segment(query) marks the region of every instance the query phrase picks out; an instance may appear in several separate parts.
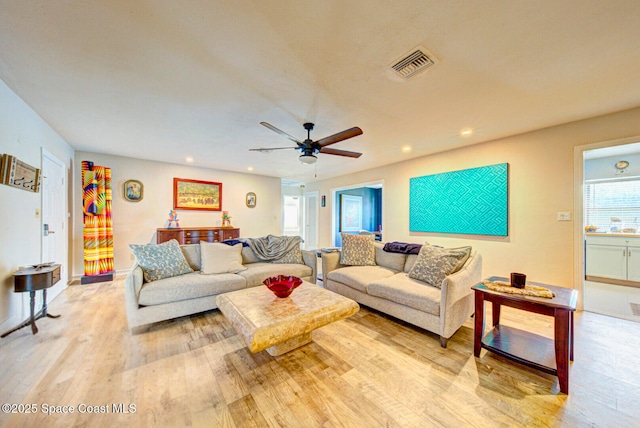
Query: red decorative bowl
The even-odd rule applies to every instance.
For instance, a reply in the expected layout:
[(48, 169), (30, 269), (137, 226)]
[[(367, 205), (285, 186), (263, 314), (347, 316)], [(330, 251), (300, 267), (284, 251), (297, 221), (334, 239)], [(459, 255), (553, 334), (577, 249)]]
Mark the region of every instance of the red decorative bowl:
[(270, 290), (279, 298), (285, 298), (289, 296), (293, 291), (296, 288), (304, 281), (296, 276), (281, 275), (271, 277), (264, 280), (263, 283)]

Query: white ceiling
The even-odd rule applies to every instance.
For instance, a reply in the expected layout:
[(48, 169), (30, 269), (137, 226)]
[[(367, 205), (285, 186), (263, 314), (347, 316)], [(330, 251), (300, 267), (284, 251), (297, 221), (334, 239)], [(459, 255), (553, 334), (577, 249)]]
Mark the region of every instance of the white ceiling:
[[(0, 78), (76, 149), (182, 164), (189, 155), (197, 166), (246, 172), (251, 165), (253, 173), (306, 181), (331, 177), (544, 127), (640, 106), (640, 4), (639, 0), (437, 1), (432, 0), (196, 1), (100, 1), (0, 0)], [(297, 151), (250, 152), (249, 148), (290, 146), (288, 140), (258, 124), (263, 120), (303, 140), (305, 121), (317, 123), (311, 138), (318, 139), (354, 126), (362, 127), (364, 134), (331, 147), (365, 153), (356, 159), (321, 154), (315, 167), (299, 164)], [(403, 83), (389, 77), (387, 66), (420, 44), (440, 60), (434, 67)], [(464, 128), (473, 128), (472, 137), (459, 136)], [(402, 151), (404, 145), (413, 147), (409, 154)]]

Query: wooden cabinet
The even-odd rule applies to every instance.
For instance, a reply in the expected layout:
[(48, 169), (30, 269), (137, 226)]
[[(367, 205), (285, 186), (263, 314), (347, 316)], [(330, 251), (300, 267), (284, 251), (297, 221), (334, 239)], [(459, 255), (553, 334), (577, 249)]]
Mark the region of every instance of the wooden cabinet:
[[(587, 236), (586, 241), (586, 279), (598, 282), (609, 282), (624, 285), (632, 285), (625, 282), (636, 282), (640, 283), (640, 238), (621, 236)], [(608, 280), (617, 280), (617, 282), (606, 281)]]
[(195, 228), (172, 228), (174, 229), (160, 228), (157, 229), (157, 243), (160, 243), (175, 239), (182, 245), (189, 244), (196, 244), (202, 241), (207, 242), (218, 242), (229, 239), (236, 239), (240, 237), (240, 228), (206, 227), (197, 227)]
[(627, 247), (627, 260), (628, 264), (627, 275), (627, 280), (640, 283), (640, 238), (635, 240), (630, 240)]

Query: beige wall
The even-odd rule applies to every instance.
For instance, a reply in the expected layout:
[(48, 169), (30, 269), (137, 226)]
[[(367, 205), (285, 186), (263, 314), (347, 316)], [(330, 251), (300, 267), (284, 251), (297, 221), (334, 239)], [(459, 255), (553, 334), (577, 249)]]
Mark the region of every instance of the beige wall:
[[(173, 207), (173, 177), (218, 182), (222, 182), (222, 209), (230, 212), (232, 225), (241, 229), (241, 237), (256, 237), (268, 234), (279, 234), (281, 229), (281, 180), (277, 178), (150, 161), (110, 155), (77, 151), (75, 157), (73, 193), (78, 202), (74, 203), (73, 276), (78, 277), (83, 275), (83, 231), (81, 171), (81, 161), (86, 160), (112, 169), (114, 248), (115, 267), (118, 272), (126, 271), (131, 267), (133, 260), (128, 244), (155, 242), (155, 229), (167, 226), (168, 213)], [(221, 212), (199, 211), (177, 211), (181, 227), (221, 226)], [(141, 202), (129, 202), (123, 198), (123, 183), (131, 178), (141, 181), (144, 186), (144, 196)], [(248, 208), (245, 204), (245, 197), (247, 192), (254, 192), (258, 198), (256, 208)]]
[[(525, 272), (531, 280), (573, 287), (574, 259), (574, 222), (582, 223), (574, 211), (574, 169), (573, 165), (574, 147), (605, 141), (640, 135), (640, 108), (558, 126), (446, 152), (341, 177), (307, 184), (305, 191), (319, 190), (320, 195), (327, 195), (327, 207), (320, 209), (320, 246), (331, 246), (332, 206), (331, 189), (384, 180), (383, 201), (383, 232), (385, 241), (427, 242), (450, 247), (470, 244), (483, 255), (483, 275), (507, 275), (513, 271)], [(509, 162), (509, 236), (505, 238), (476, 236), (465, 236), (409, 232), (409, 179), (414, 177), (500, 163)], [(559, 222), (556, 215), (560, 211), (571, 211), (573, 222)]]
[[(42, 193), (29, 192), (0, 184), (0, 332), (18, 324), (29, 316), (29, 293), (13, 293), (13, 273), (20, 267), (41, 262), (41, 218), (36, 216), (36, 209), (42, 210)], [(68, 172), (71, 167), (74, 151), (56, 132), (0, 80), (0, 153), (11, 155), (37, 168), (41, 168), (43, 147), (66, 165)], [(53, 296), (64, 288), (68, 281), (63, 279), (48, 293)], [(55, 260), (65, 267), (64, 272), (68, 274), (68, 260)]]

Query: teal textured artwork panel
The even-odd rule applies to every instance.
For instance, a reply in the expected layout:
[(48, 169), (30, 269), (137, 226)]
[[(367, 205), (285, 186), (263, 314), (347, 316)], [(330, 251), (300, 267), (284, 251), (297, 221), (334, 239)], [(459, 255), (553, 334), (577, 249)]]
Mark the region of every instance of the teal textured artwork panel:
[(508, 163), (500, 164), (444, 173), (412, 178), (410, 180), (410, 231), (501, 236), (508, 236)]

